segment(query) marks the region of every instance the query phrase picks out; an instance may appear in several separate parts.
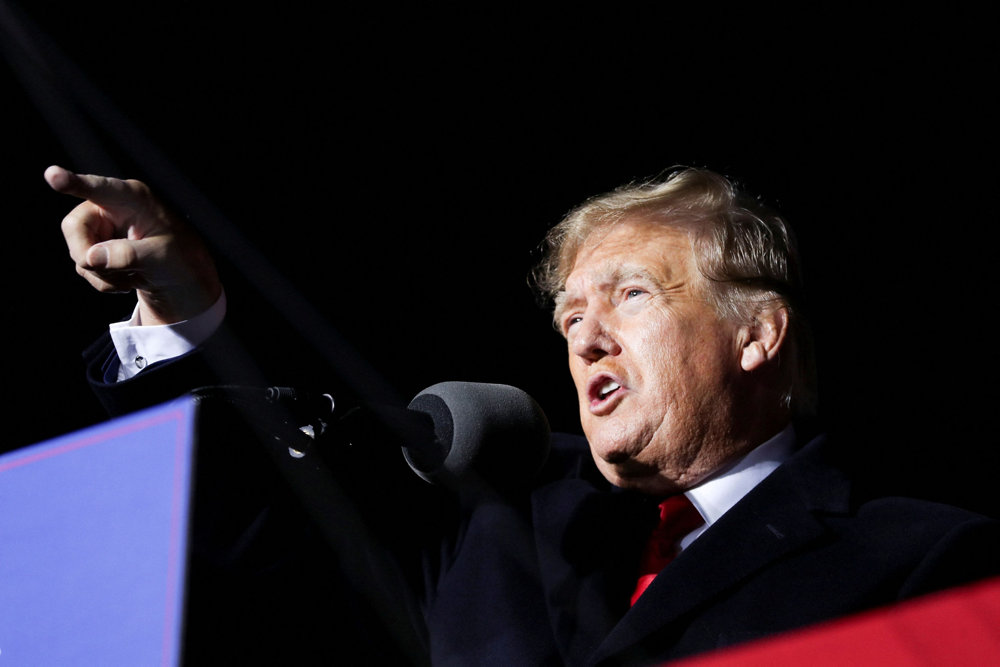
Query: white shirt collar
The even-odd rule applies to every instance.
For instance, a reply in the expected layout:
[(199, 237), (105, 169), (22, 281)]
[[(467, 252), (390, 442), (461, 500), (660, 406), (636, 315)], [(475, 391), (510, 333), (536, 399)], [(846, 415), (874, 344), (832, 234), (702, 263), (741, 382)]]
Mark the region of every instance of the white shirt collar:
[(684, 493), (706, 521), (705, 524), (699, 529), (686, 536), (681, 543), (682, 550), (792, 455), (795, 443), (794, 427), (790, 424), (780, 432), (754, 449), (741, 459), (728, 468)]

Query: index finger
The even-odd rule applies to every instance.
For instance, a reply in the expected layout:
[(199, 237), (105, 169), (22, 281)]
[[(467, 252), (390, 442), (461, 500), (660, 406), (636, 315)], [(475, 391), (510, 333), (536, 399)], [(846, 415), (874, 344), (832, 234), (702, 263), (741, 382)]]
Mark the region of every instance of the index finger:
[(137, 193), (133, 182), (129, 182), (119, 179), (96, 175), (78, 174), (58, 166), (54, 165), (47, 168), (44, 175), (46, 181), (55, 191), (91, 201), (102, 206), (128, 203), (135, 200)]

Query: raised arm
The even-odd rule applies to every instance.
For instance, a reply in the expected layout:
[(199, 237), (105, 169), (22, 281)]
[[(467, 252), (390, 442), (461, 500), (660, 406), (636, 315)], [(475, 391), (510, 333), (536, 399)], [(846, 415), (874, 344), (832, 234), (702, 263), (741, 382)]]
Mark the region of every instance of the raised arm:
[(51, 166), (45, 172), (45, 180), (56, 191), (83, 199), (62, 221), (62, 231), (78, 273), (96, 289), (103, 292), (122, 292), (136, 290), (141, 324), (146, 325), (170, 324), (191, 318), (209, 308), (219, 298), (222, 289), (212, 257), (202, 241), (186, 222), (168, 210), (143, 182), (74, 173), (58, 166)]

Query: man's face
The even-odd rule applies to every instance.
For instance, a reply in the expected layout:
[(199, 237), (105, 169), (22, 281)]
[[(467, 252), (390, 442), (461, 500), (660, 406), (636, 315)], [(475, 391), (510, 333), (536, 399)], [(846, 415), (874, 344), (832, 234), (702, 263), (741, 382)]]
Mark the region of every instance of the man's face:
[(735, 323), (722, 319), (704, 297), (703, 279), (696, 266), (691, 241), (685, 231), (638, 220), (594, 232), (579, 252), (556, 311), (557, 322), (568, 341), (570, 369), (578, 392), (582, 425), (599, 469), (614, 484), (656, 494), (672, 493), (694, 485), (749, 448), (733, 432), (740, 367), (740, 329)]

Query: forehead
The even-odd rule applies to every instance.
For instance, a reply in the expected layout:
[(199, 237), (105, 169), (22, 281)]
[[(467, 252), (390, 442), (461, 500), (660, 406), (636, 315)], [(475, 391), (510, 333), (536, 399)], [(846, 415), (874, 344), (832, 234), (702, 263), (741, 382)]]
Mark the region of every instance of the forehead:
[(693, 269), (694, 251), (690, 234), (684, 229), (652, 221), (639, 219), (626, 221), (613, 226), (595, 230), (580, 247), (566, 281), (566, 291), (572, 291), (582, 281), (614, 281), (624, 276), (636, 273), (644, 273), (661, 280), (686, 279)]

